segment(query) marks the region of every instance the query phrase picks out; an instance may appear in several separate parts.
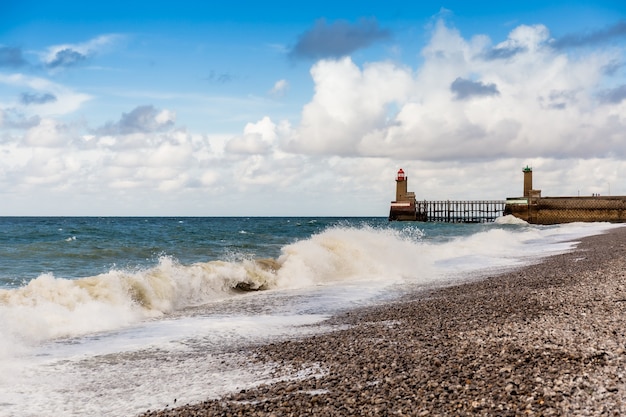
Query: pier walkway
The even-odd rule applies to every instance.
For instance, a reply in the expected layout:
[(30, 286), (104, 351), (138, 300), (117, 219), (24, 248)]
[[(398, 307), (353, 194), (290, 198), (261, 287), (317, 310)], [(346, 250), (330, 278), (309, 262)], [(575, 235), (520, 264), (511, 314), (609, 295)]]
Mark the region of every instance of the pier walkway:
[(503, 216), (506, 201), (502, 200), (445, 200), (429, 201), (426, 200), (422, 201), (416, 201), (416, 210), (418, 219), (430, 222), (474, 223), (494, 222), (497, 217)]

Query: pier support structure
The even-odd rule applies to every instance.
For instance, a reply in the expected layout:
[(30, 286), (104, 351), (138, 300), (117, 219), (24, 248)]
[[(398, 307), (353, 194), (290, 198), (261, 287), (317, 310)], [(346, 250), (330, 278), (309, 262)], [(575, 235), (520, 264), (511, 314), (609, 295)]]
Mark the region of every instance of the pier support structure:
[(408, 192), (408, 178), (402, 168), (396, 174), (396, 200), (391, 202), (389, 220), (408, 221), (420, 221), (466, 223), (476, 223), (491, 222), (503, 214), (505, 202), (493, 200), (460, 201), (456, 200), (434, 201), (416, 201), (414, 192)]

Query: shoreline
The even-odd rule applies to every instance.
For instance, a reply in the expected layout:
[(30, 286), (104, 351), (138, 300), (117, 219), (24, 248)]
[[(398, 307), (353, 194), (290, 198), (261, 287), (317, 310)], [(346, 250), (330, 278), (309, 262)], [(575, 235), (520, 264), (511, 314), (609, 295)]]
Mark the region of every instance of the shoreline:
[(331, 332), (250, 348), (250, 354), (253, 362), (278, 364), (296, 371), (318, 367), (324, 373), (260, 386), (196, 404), (144, 413), (140, 416), (169, 417), (231, 415), (281, 416), (286, 415), (519, 415), (626, 415), (626, 228), (621, 227), (581, 239), (577, 247), (568, 253), (550, 256), (538, 263), (457, 285), (410, 294), (390, 303), (348, 311), (326, 320), (326, 324), (346, 326)]

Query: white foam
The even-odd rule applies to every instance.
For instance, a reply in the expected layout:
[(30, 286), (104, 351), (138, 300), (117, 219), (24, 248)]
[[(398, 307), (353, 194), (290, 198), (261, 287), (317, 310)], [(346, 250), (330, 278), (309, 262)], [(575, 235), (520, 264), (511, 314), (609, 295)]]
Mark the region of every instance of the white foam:
[[(217, 395), (270, 378), (269, 370), (222, 366), (224, 348), (312, 331), (298, 326), (315, 323), (337, 310), (367, 303), (388, 292), (390, 285), (406, 283), (431, 283), (451, 275), (487, 268), (517, 265), (554, 253), (570, 250), (577, 239), (619, 226), (602, 223), (578, 224), (545, 227), (498, 224), (485, 226), (481, 232), (444, 241), (428, 240), (420, 229), (412, 226), (404, 230), (345, 227), (335, 227), (284, 247), (275, 270), (246, 259), (181, 265), (170, 258), (162, 258), (156, 267), (137, 271), (113, 270), (106, 274), (75, 280), (43, 275), (20, 288), (0, 291), (0, 415), (102, 415), (130, 415), (149, 408), (164, 407), (178, 397), (178, 403), (203, 400), (208, 395)], [(272, 291), (242, 294), (232, 290), (240, 282)]]
[(175, 397), (179, 404), (199, 401), (272, 380), (271, 366), (255, 366), (240, 354), (223, 354), (224, 347), (269, 340), (286, 335), (304, 334), (320, 330), (301, 326), (319, 322), (325, 317), (316, 315), (275, 316), (256, 315), (252, 316), (206, 317), (189, 317), (151, 322), (139, 327), (119, 332), (102, 333), (95, 337), (81, 338), (45, 344), (35, 350), (33, 356), (16, 360), (0, 374), (0, 415), (40, 416), (47, 415), (80, 416), (87, 415), (108, 416), (131, 415), (150, 409), (172, 406)]
[(274, 263), (264, 264), (248, 259), (236, 261), (219, 261), (182, 265), (167, 257), (162, 257), (157, 267), (136, 271), (114, 270), (102, 275), (73, 280), (56, 277), (49, 274), (42, 275), (20, 288), (0, 290), (0, 336), (4, 342), (0, 346), (0, 355), (12, 350), (5, 340), (21, 340), (27, 343), (123, 328), (143, 320), (160, 316), (189, 307), (239, 296), (233, 288), (243, 283), (250, 289), (308, 288), (320, 285), (338, 285), (342, 283), (364, 281), (390, 284), (405, 280), (418, 283), (436, 280), (446, 273), (512, 265), (555, 252), (569, 250), (575, 243), (563, 241), (601, 232), (616, 225), (605, 223), (574, 223), (555, 227), (525, 227), (494, 225), (479, 233), (438, 243), (423, 239), (423, 233), (417, 229), (400, 230), (366, 227), (335, 227), (284, 247), (280, 256)]
[(512, 215), (504, 215), (506, 216), (501, 216), (495, 219), (495, 223), (498, 224), (502, 224), (523, 225), (528, 225), (529, 223)]
[(335, 227), (306, 239), (287, 246), (283, 249), (278, 261), (281, 266), (278, 272), (278, 286), (290, 288), (351, 280), (376, 279), (392, 282), (426, 268), (429, 262), (419, 254), (422, 242), (414, 237), (407, 237), (392, 229), (374, 229), (366, 226), (358, 228)]
[(261, 268), (252, 261), (233, 262), (212, 262), (183, 266), (168, 258), (162, 258), (158, 266), (147, 270), (133, 272), (116, 270), (101, 275), (74, 280), (58, 278), (48, 274), (42, 275), (20, 288), (0, 290), (0, 334), (3, 339), (11, 335), (33, 342), (121, 328), (146, 318), (157, 317), (175, 310), (232, 296), (234, 287), (241, 281), (261, 285), (273, 281), (274, 274)]
[(316, 323), (320, 318), (315, 316), (282, 317), (259, 316), (204, 319), (185, 319), (162, 322), (133, 333), (130, 339), (127, 334), (104, 334), (97, 338), (75, 340), (70, 344), (57, 344), (38, 349), (46, 354), (13, 362), (12, 373), (2, 372), (0, 379), (0, 415), (39, 416), (49, 415), (62, 416), (82, 416), (86, 415), (109, 416), (134, 415), (146, 410), (174, 406), (174, 398), (181, 404), (200, 401), (236, 390), (253, 386), (273, 379), (271, 365), (253, 366), (244, 355), (221, 353), (211, 349), (210, 340), (215, 337), (232, 342), (231, 338), (239, 342), (238, 334), (247, 334), (248, 340), (264, 340), (284, 334), (286, 322), (304, 324)]

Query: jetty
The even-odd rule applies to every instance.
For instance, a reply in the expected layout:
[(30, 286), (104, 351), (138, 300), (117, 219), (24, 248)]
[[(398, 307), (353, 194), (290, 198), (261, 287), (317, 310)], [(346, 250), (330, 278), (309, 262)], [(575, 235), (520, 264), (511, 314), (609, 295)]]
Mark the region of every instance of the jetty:
[(389, 221), (418, 221), (464, 223), (477, 223), (492, 222), (503, 215), (506, 204), (505, 200), (430, 200), (417, 201), (414, 192), (408, 192), (408, 178), (401, 167), (396, 176), (396, 199), (391, 202)]
[(529, 223), (546, 225), (573, 222), (626, 222), (626, 196), (610, 196), (606, 197), (597, 195), (569, 197), (541, 197), (541, 190), (533, 189), (532, 178), (532, 168), (526, 166), (522, 171), (524, 175), (523, 195), (519, 197), (510, 197), (503, 200), (430, 200), (417, 201), (414, 192), (408, 192), (408, 177), (401, 168), (396, 175), (396, 199), (390, 203), (389, 221), (410, 221), (464, 223), (480, 223), (491, 222), (504, 215), (512, 215)]
[(533, 189), (532, 168), (528, 167), (523, 168), (524, 180), (523, 196), (514, 198), (508, 198), (504, 213), (506, 215), (512, 215), (533, 224), (541, 224), (545, 225), (574, 222), (610, 222), (617, 223), (626, 221), (626, 196), (602, 196), (598, 195), (584, 196), (542, 197), (541, 190)]
[(424, 221), (441, 222), (464, 223), (478, 223), (493, 222), (497, 218), (503, 216), (504, 210), (506, 205), (506, 201), (498, 200), (439, 200), (431, 201), (426, 200), (416, 202), (418, 212), (423, 213)]

